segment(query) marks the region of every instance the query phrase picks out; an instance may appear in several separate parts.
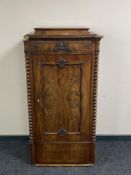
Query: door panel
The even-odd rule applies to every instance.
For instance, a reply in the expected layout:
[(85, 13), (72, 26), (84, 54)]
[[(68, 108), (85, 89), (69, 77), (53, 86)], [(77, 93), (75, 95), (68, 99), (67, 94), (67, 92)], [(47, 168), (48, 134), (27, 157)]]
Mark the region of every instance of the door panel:
[[(42, 63), (41, 66), (41, 75), (40, 73), (42, 85), (41, 83), (40, 95), (38, 98), (40, 106), (44, 116), (44, 120), (45, 130), (44, 134), (61, 134), (62, 130), (64, 135), (68, 130), (69, 133), (80, 132), (80, 94), (81, 96), (80, 88), (81, 82), (80, 84), (81, 70), (81, 64), (76, 65), (70, 64), (61, 66), (56, 64), (48, 63)], [(59, 61), (65, 60), (61, 58), (61, 60)]]
[(89, 141), (90, 106), (90, 96), (91, 74), (91, 56), (83, 55), (33, 55), (34, 77), (35, 97), (36, 124), (37, 122), (36, 131), (36, 137), (38, 141)]

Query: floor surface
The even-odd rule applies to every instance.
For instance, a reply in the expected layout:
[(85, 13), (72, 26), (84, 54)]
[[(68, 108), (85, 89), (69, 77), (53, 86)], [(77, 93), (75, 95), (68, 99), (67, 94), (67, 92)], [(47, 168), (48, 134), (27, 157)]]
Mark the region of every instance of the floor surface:
[(31, 165), (30, 161), (29, 150), (29, 146), (28, 141), (0, 141), (0, 175), (131, 175), (131, 141), (97, 141), (96, 156), (96, 162), (95, 166), (91, 167), (36, 167), (32, 165)]

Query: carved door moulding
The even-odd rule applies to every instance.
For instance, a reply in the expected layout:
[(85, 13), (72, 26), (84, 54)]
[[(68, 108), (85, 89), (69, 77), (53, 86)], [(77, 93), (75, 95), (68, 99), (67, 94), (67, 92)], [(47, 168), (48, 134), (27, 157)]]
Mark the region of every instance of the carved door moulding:
[[(43, 122), (45, 126), (45, 130), (43, 134), (48, 135), (63, 135), (61, 136), (76, 134), (80, 134), (80, 130), (82, 113), (82, 69), (84, 64), (82, 61), (72, 62), (71, 63), (62, 57), (60, 57), (60, 59), (55, 63), (53, 63), (43, 62), (39, 64), (41, 71), (41, 79), (42, 85), (40, 86), (44, 88), (45, 89), (41, 89), (40, 95), (37, 99), (37, 101), (43, 113), (44, 118), (46, 118), (46, 114), (48, 116), (44, 110), (46, 102), (50, 102), (47, 104), (52, 106), (50, 106), (50, 111), (53, 104), (53, 108), (57, 99), (51, 90), (51, 89), (55, 84), (54, 85), (55, 82), (52, 83), (51, 81), (55, 81), (55, 76), (59, 76), (56, 73), (57, 68), (60, 69), (65, 69), (66, 73), (65, 71), (64, 76), (68, 75), (69, 74), (69, 81), (68, 79), (70, 86), (67, 88), (71, 88), (71, 92), (70, 89), (67, 96), (66, 94), (66, 97), (62, 95), (63, 96), (60, 95), (62, 91), (61, 87), (58, 87), (58, 89), (56, 93), (59, 94), (58, 97), (61, 96), (61, 98), (64, 98), (69, 105), (72, 111), (75, 111), (71, 113), (74, 116), (73, 119), (74, 122), (79, 123), (79, 125), (76, 131), (69, 131), (63, 128), (64, 129), (59, 129), (59, 132), (49, 131), (48, 130), (46, 127), (47, 120), (44, 120)], [(52, 67), (54, 67), (53, 77), (51, 78), (47, 72), (47, 77), (45, 73), (44, 75), (44, 69), (46, 72), (46, 66), (48, 67), (47, 70), (50, 71), (50, 68), (52, 72), (53, 71)], [(78, 115), (76, 111), (79, 111), (80, 116), (79, 121), (76, 122), (75, 119)], [(60, 77), (62, 78), (58, 78), (57, 81), (61, 82), (64, 77)], [(76, 87), (79, 83), (80, 87), (78, 89), (78, 91)], [(72, 68), (71, 75), (69, 71), (69, 73), (67, 72)], [(69, 70), (66, 68), (70, 67), (70, 69)], [(74, 68), (74, 74), (73, 71), (73, 66)], [(77, 69), (77, 74), (75, 73), (76, 71)], [(81, 102), (76, 102), (79, 101), (80, 101)], [(62, 116), (59, 117), (62, 118)], [(52, 120), (51, 118), (49, 119)], [(65, 133), (63, 132), (66, 131)], [(51, 113), (50, 116), (51, 117)]]

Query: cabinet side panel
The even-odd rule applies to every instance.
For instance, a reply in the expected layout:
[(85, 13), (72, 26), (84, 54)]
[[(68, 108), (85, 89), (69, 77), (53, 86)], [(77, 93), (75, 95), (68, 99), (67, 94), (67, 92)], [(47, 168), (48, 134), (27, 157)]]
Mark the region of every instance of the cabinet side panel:
[(29, 137), (30, 141), (30, 145), (31, 157), (32, 163), (34, 163), (34, 142), (33, 144), (35, 137), (35, 125), (34, 110), (32, 109), (34, 109), (33, 105), (34, 107), (33, 101), (34, 97), (33, 92), (33, 76), (32, 63), (32, 59), (31, 55), (29, 51), (29, 41), (24, 41), (25, 54), (25, 58), (26, 72), (27, 89), (27, 96), (28, 108), (29, 124), (29, 132), (30, 136)]
[(100, 40), (96, 40), (95, 42), (94, 53), (92, 65), (92, 85), (91, 92), (92, 90), (91, 95), (92, 93), (91, 98), (92, 96), (91, 103), (91, 131), (92, 149), (90, 157), (91, 158), (91, 162), (94, 163), (95, 163), (95, 155), (96, 139), (96, 122), (97, 106), (97, 95), (98, 79), (98, 70), (99, 56), (98, 58), (99, 54), (99, 48)]

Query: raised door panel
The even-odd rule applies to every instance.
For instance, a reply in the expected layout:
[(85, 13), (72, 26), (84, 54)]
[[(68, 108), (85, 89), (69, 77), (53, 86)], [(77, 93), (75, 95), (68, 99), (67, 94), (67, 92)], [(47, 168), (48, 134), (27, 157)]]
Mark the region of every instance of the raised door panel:
[(92, 57), (89, 55), (34, 55), (33, 58), (34, 77), (35, 97), (36, 126), (36, 135), (37, 141), (82, 141), (90, 141), (90, 102), (90, 97), (91, 91), (90, 93), (91, 79), (91, 67)]

